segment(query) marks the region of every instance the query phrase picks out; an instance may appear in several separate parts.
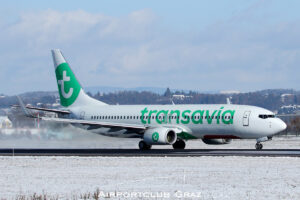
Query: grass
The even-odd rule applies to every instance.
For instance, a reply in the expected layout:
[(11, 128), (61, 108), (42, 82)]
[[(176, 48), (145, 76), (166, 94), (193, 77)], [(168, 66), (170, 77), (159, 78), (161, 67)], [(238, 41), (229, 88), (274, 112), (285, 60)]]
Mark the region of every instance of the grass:
[[(17, 200), (58, 200), (62, 199), (67, 200), (99, 200), (100, 198), (103, 199), (103, 197), (101, 197), (101, 193), (102, 191), (98, 188), (93, 192), (89, 192), (81, 194), (72, 194), (74, 195), (70, 198), (65, 197), (61, 197), (57, 195), (51, 195), (44, 193), (41, 194), (35, 193), (31, 195), (25, 195), (21, 194), (16, 196), (14, 199)], [(4, 199), (0, 197), (1, 200), (9, 200), (4, 198)], [(105, 197), (105, 199), (109, 198), (110, 197)]]

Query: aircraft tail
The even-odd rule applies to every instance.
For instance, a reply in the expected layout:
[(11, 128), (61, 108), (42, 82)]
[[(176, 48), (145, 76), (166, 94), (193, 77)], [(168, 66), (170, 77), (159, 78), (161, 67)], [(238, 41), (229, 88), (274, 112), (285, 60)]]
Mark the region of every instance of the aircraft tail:
[(72, 106), (73, 107), (89, 105), (93, 104), (100, 105), (107, 105), (107, 104), (92, 98), (85, 93), (83, 89), (75, 75), (59, 49), (54, 49), (53, 51), (52, 49), (52, 54), (55, 70), (56, 77), (57, 81), (58, 89), (60, 97), (60, 102), (63, 107), (68, 107)]

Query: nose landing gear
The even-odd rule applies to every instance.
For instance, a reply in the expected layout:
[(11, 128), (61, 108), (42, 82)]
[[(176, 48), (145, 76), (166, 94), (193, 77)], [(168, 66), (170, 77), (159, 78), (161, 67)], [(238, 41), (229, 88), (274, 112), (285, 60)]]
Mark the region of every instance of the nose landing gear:
[(256, 150), (261, 150), (263, 148), (263, 144), (262, 144), (259, 142), (258, 141), (255, 145)]
[(263, 144), (262, 146), (261, 142), (265, 142), (272, 139), (272, 137), (263, 137), (259, 138), (256, 140), (257, 142), (255, 145), (256, 150), (261, 150), (263, 148)]

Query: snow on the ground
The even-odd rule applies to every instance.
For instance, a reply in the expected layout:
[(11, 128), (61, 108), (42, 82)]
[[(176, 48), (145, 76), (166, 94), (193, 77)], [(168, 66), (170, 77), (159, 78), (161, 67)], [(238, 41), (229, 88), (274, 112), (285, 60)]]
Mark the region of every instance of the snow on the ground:
[[(288, 157), (178, 157), (174, 158), (168, 157), (0, 157), (0, 199), (8, 198), (9, 199), (13, 198), (18, 194), (32, 195), (34, 193), (45, 193), (49, 195), (58, 195), (61, 199), (72, 198), (77, 195), (89, 192), (93, 192), (97, 188), (104, 192), (152, 192), (155, 200), (155, 194), (159, 194), (163, 192), (170, 195), (170, 199), (177, 199), (185, 193), (187, 194), (186, 199), (294, 199), (300, 199), (300, 159)], [(116, 199), (124, 199), (124, 197), (120, 197)]]
[[(157, 157), (153, 158), (149, 157), (70, 157), (0, 157), (0, 199), (13, 198), (19, 194), (31, 195), (35, 193), (44, 193), (54, 196), (58, 195), (63, 199), (67, 198), (71, 199), (84, 193), (93, 192), (98, 188), (103, 192), (141, 192), (161, 195), (162, 191), (171, 195), (169, 199), (175, 199), (182, 196), (185, 191), (187, 199), (300, 199), (300, 158), (244, 157), (183, 157), (169, 158)], [(30, 138), (0, 139), (0, 148), (137, 148), (140, 139), (113, 138), (82, 132), (75, 131), (62, 139), (47, 139)], [(255, 140), (233, 140), (232, 144), (222, 145), (206, 145), (201, 140), (187, 141), (187, 149), (254, 149)], [(264, 149), (300, 149), (300, 137), (274, 137), (272, 141), (264, 142)], [(173, 148), (170, 146), (155, 146), (152, 148)], [(66, 134), (62, 132), (56, 134)], [(116, 199), (125, 199), (121, 197)], [(136, 199), (144, 199), (139, 197)]]
[[(66, 127), (59, 131), (55, 131), (47, 130), (49, 131), (48, 135), (56, 137), (37, 137), (39, 136), (31, 137), (1, 137), (0, 142), (0, 148), (119, 148), (127, 148), (136, 149), (138, 148), (138, 144), (141, 139), (135, 138), (120, 138), (104, 136), (92, 133), (88, 131), (74, 127)], [(186, 148), (193, 149), (241, 149), (245, 148), (249, 149), (253, 149), (256, 142), (256, 139), (250, 140), (233, 140), (232, 143), (224, 145), (208, 145), (203, 143), (201, 139), (196, 140), (189, 140), (186, 144)], [(284, 137), (273, 137), (273, 140), (269, 141), (263, 143), (265, 149), (300, 149), (300, 137), (282, 136)], [(159, 145), (157, 146), (153, 146), (153, 148), (172, 148), (172, 145), (163, 146)]]

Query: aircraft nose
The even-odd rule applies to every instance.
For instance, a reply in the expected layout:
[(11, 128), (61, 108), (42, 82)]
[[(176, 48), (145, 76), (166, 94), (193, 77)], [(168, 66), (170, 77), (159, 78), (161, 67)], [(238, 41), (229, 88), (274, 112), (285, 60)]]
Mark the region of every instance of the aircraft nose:
[(287, 127), (286, 123), (280, 119), (279, 120), (277, 124), (278, 130), (278, 132), (284, 131)]
[(287, 124), (286, 123), (282, 121), (282, 131), (285, 130), (286, 130), (287, 126)]

